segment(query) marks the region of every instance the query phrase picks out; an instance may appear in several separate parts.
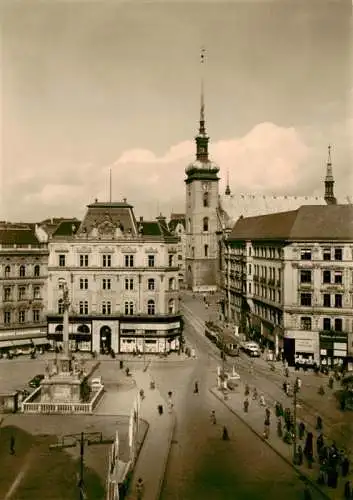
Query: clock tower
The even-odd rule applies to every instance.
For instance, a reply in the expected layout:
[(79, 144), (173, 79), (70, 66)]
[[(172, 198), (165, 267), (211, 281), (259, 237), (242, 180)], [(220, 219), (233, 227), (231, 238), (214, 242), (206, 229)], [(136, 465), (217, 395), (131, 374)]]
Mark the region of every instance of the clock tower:
[(185, 276), (187, 288), (196, 292), (213, 291), (217, 289), (218, 250), (217, 232), (219, 229), (219, 224), (217, 212), (219, 196), (218, 178), (219, 167), (209, 159), (208, 148), (209, 138), (206, 133), (204, 110), (204, 97), (202, 88), (201, 95), (200, 120), (198, 134), (195, 138), (196, 146), (196, 159), (186, 169), (186, 246), (186, 271)]

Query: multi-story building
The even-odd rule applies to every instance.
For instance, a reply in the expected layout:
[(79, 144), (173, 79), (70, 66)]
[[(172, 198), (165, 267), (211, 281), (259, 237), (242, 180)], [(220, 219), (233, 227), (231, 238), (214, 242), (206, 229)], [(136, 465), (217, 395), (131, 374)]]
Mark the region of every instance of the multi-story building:
[(182, 288), (184, 286), (185, 278), (185, 268), (186, 246), (185, 219), (185, 214), (181, 214), (171, 213), (170, 220), (168, 226), (169, 230), (174, 236), (178, 237), (177, 252), (177, 260), (179, 271), (179, 288)]
[(88, 209), (82, 223), (75, 220), (62, 222), (49, 240), (48, 323), (48, 336), (51, 341), (62, 342), (62, 302), (60, 284), (64, 278), (69, 287), (71, 304), (70, 319), (70, 337), (73, 348), (96, 351), (133, 352), (166, 352), (179, 349), (182, 326), (179, 306), (177, 250), (178, 239), (170, 233), (163, 217), (151, 222), (136, 219), (131, 205), (124, 201), (120, 203), (105, 203), (96, 201)]
[(286, 359), (292, 364), (297, 359), (310, 358), (317, 363), (331, 364), (350, 359), (353, 353), (353, 205), (331, 205), (323, 206), (302, 206), (298, 210), (254, 217), (239, 219), (225, 243), (224, 293), (226, 318), (271, 347), (277, 352), (283, 348)]
[(10, 350), (14, 347), (19, 347), (33, 344), (38, 345), (46, 343), (46, 294), (48, 251), (47, 245), (37, 226), (33, 224), (24, 224), (0, 223), (0, 230), (0, 350)]

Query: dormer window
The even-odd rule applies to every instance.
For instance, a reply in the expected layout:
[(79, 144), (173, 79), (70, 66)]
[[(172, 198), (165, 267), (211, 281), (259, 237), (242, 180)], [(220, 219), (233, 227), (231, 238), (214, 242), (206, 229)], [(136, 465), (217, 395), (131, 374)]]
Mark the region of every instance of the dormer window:
[(311, 260), (312, 258), (312, 254), (310, 249), (302, 249), (301, 252), (301, 260)]

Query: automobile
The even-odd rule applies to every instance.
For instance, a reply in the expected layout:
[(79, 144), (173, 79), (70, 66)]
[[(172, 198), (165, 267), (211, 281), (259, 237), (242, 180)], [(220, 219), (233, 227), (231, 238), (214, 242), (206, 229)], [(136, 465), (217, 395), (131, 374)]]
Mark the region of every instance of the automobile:
[(254, 342), (248, 342), (243, 345), (243, 349), (249, 356), (254, 357), (260, 357), (261, 352), (259, 346)]
[(31, 379), (28, 385), (32, 388), (36, 388), (40, 386), (41, 381), (44, 379), (44, 375), (42, 374), (37, 374)]

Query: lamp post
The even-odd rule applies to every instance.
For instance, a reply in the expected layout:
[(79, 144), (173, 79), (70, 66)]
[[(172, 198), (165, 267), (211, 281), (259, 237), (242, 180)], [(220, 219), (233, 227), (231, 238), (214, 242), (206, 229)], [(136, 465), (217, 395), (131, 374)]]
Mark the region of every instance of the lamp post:
[(297, 377), (294, 384), (293, 393), (293, 418), (294, 422), (293, 433), (293, 463), (296, 464), (297, 458), (297, 425), (296, 421), (297, 415), (297, 393), (299, 392), (300, 388), (299, 381), (298, 377)]

